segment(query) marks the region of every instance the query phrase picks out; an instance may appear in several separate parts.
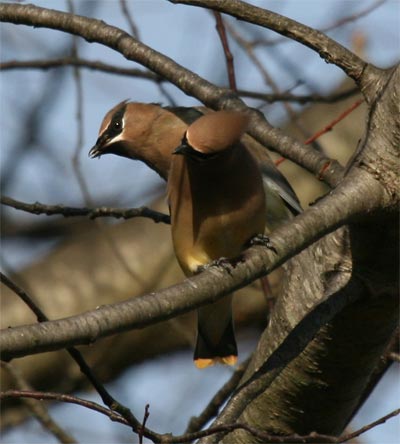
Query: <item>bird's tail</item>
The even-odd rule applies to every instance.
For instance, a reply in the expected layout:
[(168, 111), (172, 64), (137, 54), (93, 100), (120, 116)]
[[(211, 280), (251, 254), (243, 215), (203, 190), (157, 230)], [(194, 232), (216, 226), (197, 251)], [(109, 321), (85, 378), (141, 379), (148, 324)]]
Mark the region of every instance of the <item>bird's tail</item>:
[(217, 302), (198, 309), (198, 328), (197, 341), (194, 354), (194, 362), (197, 367), (201, 369), (219, 363), (230, 365), (234, 365), (237, 360), (237, 347), (235, 338), (231, 304), (232, 300), (232, 296), (230, 295), (225, 297)]

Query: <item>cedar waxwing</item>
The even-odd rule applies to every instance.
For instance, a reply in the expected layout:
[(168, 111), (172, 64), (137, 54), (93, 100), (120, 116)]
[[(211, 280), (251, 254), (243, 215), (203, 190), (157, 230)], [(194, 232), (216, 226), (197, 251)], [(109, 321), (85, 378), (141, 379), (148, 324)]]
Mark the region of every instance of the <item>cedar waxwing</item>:
[[(110, 110), (103, 119), (96, 144), (88, 154), (93, 158), (110, 153), (133, 159), (141, 160), (158, 173), (163, 179), (167, 180), (173, 151), (180, 143), (183, 135), (189, 125), (204, 114), (214, 112), (206, 108), (162, 107), (157, 104), (147, 104), (123, 101)], [(287, 180), (274, 165), (265, 148), (248, 135), (244, 135), (242, 141), (254, 156), (260, 166), (264, 183), (267, 210), (266, 223), (267, 229), (271, 230), (285, 222), (290, 217), (302, 211), (298, 198)]]
[[(147, 104), (124, 101), (112, 108), (103, 119), (96, 144), (89, 152), (90, 157), (94, 158), (109, 153), (143, 161), (163, 178), (168, 179), (172, 158), (174, 149), (179, 145), (188, 126), (204, 115), (215, 112), (206, 108), (162, 107), (157, 104)], [(285, 222), (289, 217), (302, 211), (298, 198), (288, 182), (275, 166), (269, 156), (266, 149), (246, 133), (242, 138), (242, 142), (255, 158), (261, 169), (263, 179), (266, 205), (266, 215), (265, 222), (267, 230), (271, 230)], [(204, 316), (213, 316), (219, 320), (219, 316), (224, 315), (220, 324), (226, 326), (227, 343), (231, 344), (231, 358), (225, 358), (226, 364), (235, 362), (236, 348), (231, 319), (230, 296), (211, 306), (216, 308), (214, 316), (212, 310), (203, 309)], [(239, 136), (235, 131), (231, 134), (238, 139), (244, 130), (244, 117), (239, 117), (237, 122), (243, 122), (237, 127), (241, 130)], [(213, 360), (196, 361), (198, 365), (208, 366)], [(192, 136), (199, 131), (193, 126), (191, 132)], [(230, 251), (225, 251), (221, 256), (231, 256)], [(187, 267), (184, 272), (190, 275), (193, 271)], [(244, 176), (240, 175), (237, 184), (242, 182)], [(198, 345), (198, 349), (202, 347), (200, 335)], [(221, 137), (227, 137), (224, 130)], [(217, 137), (215, 145), (219, 143)], [(182, 261), (180, 266), (185, 267)]]
[[(260, 169), (254, 158), (240, 140), (247, 127), (249, 119), (247, 115), (238, 112), (218, 111), (201, 117), (188, 127), (181, 144), (174, 152), (168, 179), (168, 200), (170, 207), (172, 235), (175, 254), (182, 269), (187, 276), (195, 274), (205, 266), (222, 257), (237, 258), (255, 236), (264, 233), (266, 212), (264, 188)], [(214, 303), (198, 309), (198, 331), (194, 357), (196, 366), (202, 369), (217, 362), (233, 365), (237, 359), (237, 350), (233, 325), (231, 305), (232, 296), (229, 295)]]

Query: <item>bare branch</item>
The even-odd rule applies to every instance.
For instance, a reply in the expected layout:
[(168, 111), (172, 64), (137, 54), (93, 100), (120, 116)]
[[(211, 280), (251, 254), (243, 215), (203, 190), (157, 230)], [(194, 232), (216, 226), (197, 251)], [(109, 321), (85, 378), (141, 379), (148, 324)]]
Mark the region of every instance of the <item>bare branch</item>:
[(168, 0), (172, 3), (176, 3), (202, 7), (211, 9), (228, 14), (238, 19), (264, 27), (273, 30), (310, 48), (317, 52), (327, 63), (332, 63), (339, 67), (350, 77), (359, 82), (366, 65), (366, 62), (344, 47), (321, 32), (288, 18), (268, 10), (253, 6), (240, 0)]
[(133, 68), (118, 67), (100, 61), (90, 60), (70, 56), (68, 57), (41, 60), (9, 61), (0, 63), (0, 70), (25, 69), (46, 69), (70, 66), (75, 66), (101, 71), (112, 74), (118, 74), (120, 75), (136, 77), (148, 80), (160, 82), (161, 81), (166, 81), (152, 72)]
[[(264, 83), (270, 87), (274, 94), (279, 95), (280, 93), (278, 86), (263, 64), (260, 60), (253, 48), (251, 44), (239, 34), (233, 26), (227, 24), (227, 28), (232, 36), (243, 49), (246, 53), (250, 59), (259, 71), (264, 80)], [(298, 119), (299, 115), (295, 112), (290, 104), (285, 101), (283, 105), (287, 113), (291, 123), (297, 128), (302, 135), (304, 139), (309, 138), (307, 131), (299, 124)], [(315, 147), (321, 152), (323, 150), (319, 147)]]
[(108, 217), (128, 219), (136, 217), (142, 217), (151, 219), (157, 223), (170, 223), (170, 217), (167, 215), (145, 207), (133, 208), (121, 208), (99, 207), (95, 208), (79, 207), (72, 207), (60, 205), (48, 205), (37, 202), (31, 204), (19, 201), (6, 196), (1, 196), (0, 200), (1, 204), (37, 215), (43, 214), (48, 215), (61, 215), (65, 217), (70, 217), (85, 216), (91, 219), (95, 219), (101, 217)]
[(371, 423), (365, 426), (354, 432), (343, 435), (339, 437), (337, 442), (339, 443), (343, 443), (349, 441), (374, 428), (379, 425), (383, 424), (384, 423), (391, 418), (400, 414), (400, 409), (396, 409), (390, 413)]
[(120, 4), (122, 11), (125, 16), (130, 27), (131, 32), (133, 37), (139, 40), (140, 40), (139, 35), (138, 27), (136, 25), (129, 10), (126, 0), (120, 0)]
[(245, 371), (249, 363), (250, 358), (237, 367), (235, 371), (231, 377), (221, 388), (213, 397), (200, 415), (196, 417), (192, 417), (189, 423), (185, 433), (192, 433), (197, 431), (204, 427), (207, 422), (211, 419), (217, 415), (220, 408), (228, 398), (237, 386)]
[(56, 401), (78, 405), (100, 413), (108, 417), (113, 421), (129, 426), (129, 422), (118, 413), (112, 410), (110, 410), (94, 402), (90, 401), (71, 395), (51, 392), (47, 392), (24, 390), (8, 390), (0, 393), (0, 399), (17, 398), (28, 398), (42, 400), (47, 400)]
[(143, 419), (142, 424), (140, 428), (139, 429), (138, 438), (139, 436), (139, 444), (143, 444), (143, 439), (145, 428), (145, 426), (150, 415), (149, 410), (150, 405), (148, 404), (146, 404)]
[[(157, 52), (131, 37), (126, 32), (97, 20), (29, 5), (4, 4), (0, 5), (0, 20), (60, 30), (81, 36), (90, 42), (95, 41), (118, 51), (128, 59), (138, 62), (171, 82), (188, 95), (194, 96), (211, 108), (216, 109), (224, 108), (248, 111), (247, 107), (235, 93), (230, 90), (217, 87), (199, 76), (177, 64), (171, 59)], [(308, 170), (318, 175), (322, 168), (330, 161), (330, 168), (324, 172), (324, 180), (334, 187), (340, 180), (343, 169), (337, 161), (332, 161), (319, 152), (301, 144), (278, 129), (272, 127), (258, 111), (252, 111), (252, 121), (248, 132), (261, 144), (277, 151), (285, 157), (301, 165)]]
[[(25, 69), (48, 69), (69, 66), (77, 66), (107, 73), (141, 78), (159, 83), (166, 82), (166, 80), (149, 71), (144, 71), (139, 69), (119, 67), (98, 61), (94, 61), (80, 58), (68, 57), (42, 60), (9, 61), (0, 63), (0, 70)], [(240, 96), (258, 99), (271, 103), (283, 101), (294, 102), (301, 104), (305, 104), (310, 102), (321, 103), (335, 103), (359, 93), (359, 88), (352, 88), (345, 91), (325, 96), (317, 94), (299, 95), (289, 93), (269, 94), (245, 90), (236, 90)]]
[(346, 117), (360, 105), (364, 102), (361, 98), (355, 102), (346, 110), (342, 113), (335, 119), (327, 125), (321, 130), (316, 133), (311, 137), (304, 142), (305, 145), (309, 144), (313, 142), (324, 134), (332, 130), (332, 128)]
[[(3, 359), (7, 360), (16, 357), (75, 345), (92, 343), (99, 338), (129, 329), (139, 328), (168, 319), (208, 303), (214, 302), (219, 298), (238, 289), (263, 276), (282, 264), (288, 259), (329, 232), (350, 221), (352, 216), (378, 208), (382, 203), (382, 190), (379, 183), (362, 170), (356, 170), (350, 172), (336, 189), (331, 192), (329, 196), (323, 199), (283, 227), (276, 229), (269, 238), (278, 254), (264, 247), (253, 247), (243, 252), (243, 261), (235, 262), (234, 268), (229, 272), (223, 267), (213, 267), (181, 283), (156, 293), (130, 299), (124, 302), (101, 307), (96, 310), (67, 318), (42, 324), (10, 328), (2, 331), (1, 339)], [(360, 196), (368, 196), (368, 199), (360, 199)]]
[[(139, 433), (139, 429), (141, 434), (153, 440), (159, 441), (159, 435), (145, 428), (136, 418), (129, 409), (112, 397), (103, 384), (98, 379), (86, 362), (79, 350), (73, 347), (68, 347), (66, 350), (78, 365), (80, 370), (87, 378), (89, 380), (100, 396), (104, 404), (108, 406), (110, 410), (115, 411), (121, 415), (129, 424), (134, 432)], [(27, 293), (13, 282), (6, 276), (0, 272), (0, 281), (13, 291), (28, 305), (37, 317), (40, 326), (49, 321), (48, 317), (44, 313), (34, 302)]]
[[(351, 15), (346, 16), (327, 26), (320, 28), (320, 31), (324, 32), (324, 33), (338, 28), (346, 24), (351, 23), (367, 15), (372, 12), (386, 2), (388, 0), (377, 0), (369, 6), (363, 10)], [(270, 46), (275, 45), (281, 43), (288, 42), (288, 39), (284, 38), (277, 38), (272, 40), (256, 40), (252, 42), (252, 45), (257, 46)]]
[[(348, 441), (385, 422), (395, 416), (400, 415), (400, 408), (354, 432), (338, 437), (314, 433), (307, 435), (274, 436), (261, 431), (242, 423), (231, 424), (212, 428), (199, 432), (186, 434), (179, 436), (171, 436), (170, 434), (158, 435), (161, 443), (186, 443), (203, 437), (222, 432), (229, 432), (238, 429), (243, 429), (267, 443), (279, 443), (283, 444), (288, 442), (297, 443), (316, 443), (320, 442), (343, 443)], [(8, 390), (4, 392), (0, 392), (0, 399), (15, 398), (21, 398), (26, 397), (40, 400), (44, 399), (70, 403), (81, 406), (100, 413), (108, 417), (113, 421), (118, 422), (124, 425), (128, 425), (125, 419), (116, 413), (101, 406), (94, 402), (85, 400), (75, 396), (48, 392), (13, 390)]]
[[(76, 443), (77, 441), (64, 430), (54, 420), (49, 414), (44, 405), (27, 398), (23, 398), (24, 403), (46, 430), (48, 430), (60, 443)], [(17, 367), (12, 366), (10, 363), (1, 362), (1, 366), (12, 376), (18, 389), (17, 391), (31, 391), (31, 388)], [(0, 398), (1, 400), (1, 393)]]
[(225, 56), (228, 74), (230, 89), (234, 91), (237, 91), (236, 79), (235, 75), (234, 64), (234, 59), (232, 54), (230, 50), (228, 41), (223, 20), (220, 13), (214, 11), (214, 16), (216, 20), (216, 28), (220, 38), (224, 52)]

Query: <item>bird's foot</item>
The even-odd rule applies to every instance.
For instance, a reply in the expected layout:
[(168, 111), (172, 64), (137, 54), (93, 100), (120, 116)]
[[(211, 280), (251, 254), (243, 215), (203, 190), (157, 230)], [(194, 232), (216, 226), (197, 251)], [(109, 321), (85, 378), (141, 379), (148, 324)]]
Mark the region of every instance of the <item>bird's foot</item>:
[(254, 246), (263, 246), (277, 253), (277, 251), (270, 241), (269, 237), (263, 234), (257, 234), (257, 235), (250, 239), (248, 245), (249, 243), (249, 247)]
[(197, 272), (201, 272), (211, 268), (212, 267), (221, 267), (230, 274), (231, 274), (232, 268), (233, 268), (231, 263), (228, 258), (222, 257), (221, 258), (214, 260), (211, 262), (207, 264), (201, 265), (197, 268)]

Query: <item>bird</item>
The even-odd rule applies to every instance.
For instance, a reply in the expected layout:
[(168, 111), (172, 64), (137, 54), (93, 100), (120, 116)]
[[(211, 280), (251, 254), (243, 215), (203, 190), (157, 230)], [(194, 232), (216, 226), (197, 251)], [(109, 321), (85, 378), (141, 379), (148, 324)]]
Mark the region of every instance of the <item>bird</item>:
[[(215, 112), (205, 107), (163, 107), (159, 104), (134, 102), (126, 100), (119, 103), (107, 112), (101, 123), (97, 140), (89, 152), (90, 158), (98, 158), (106, 154), (113, 154), (143, 162), (161, 176), (164, 180), (168, 179), (173, 150), (180, 144), (182, 137), (188, 126), (205, 114)], [(255, 158), (260, 166), (263, 178), (267, 209), (266, 218), (266, 225), (267, 231), (271, 231), (302, 211), (297, 195), (285, 177), (275, 166), (264, 147), (246, 133), (242, 138), (243, 142)]]
[[(215, 112), (205, 107), (164, 107), (156, 103), (142, 103), (125, 100), (115, 106), (107, 112), (101, 123), (97, 140), (89, 152), (90, 158), (98, 158), (106, 154), (113, 154), (136, 160), (141, 160), (167, 181), (169, 177), (172, 161), (176, 156), (173, 151), (181, 144), (182, 138), (190, 126), (202, 117)], [(261, 170), (264, 188), (266, 209), (265, 220), (265, 229), (267, 233), (302, 211), (301, 206), (294, 190), (286, 179), (275, 166), (268, 154), (266, 149), (248, 134), (244, 134), (241, 138), (242, 142), (255, 159)], [(229, 297), (219, 302), (221, 309), (226, 315), (230, 315), (230, 302)], [(230, 359), (226, 358), (220, 362), (230, 364), (235, 362), (236, 344), (232, 341), (232, 354)], [(198, 367), (211, 365), (214, 360), (196, 360)], [(183, 270), (187, 274), (193, 272), (187, 267)], [(228, 332), (234, 338), (233, 330)], [(227, 251), (225, 255), (231, 255)], [(185, 267), (182, 261), (181, 266)]]
[[(233, 259), (238, 258), (243, 250), (250, 245), (251, 240), (264, 233), (266, 213), (265, 198), (261, 171), (255, 159), (240, 140), (250, 122), (247, 114), (229, 111), (218, 111), (202, 116), (189, 126), (183, 136), (181, 144), (174, 150), (168, 178), (167, 193), (170, 209), (172, 238), (175, 254), (182, 269), (186, 276), (194, 275), (221, 258)], [(216, 302), (199, 308), (197, 338), (194, 354), (194, 362), (198, 368), (204, 368), (219, 362), (225, 364), (234, 365), (237, 360), (237, 349), (231, 310), (232, 295), (228, 295)]]

